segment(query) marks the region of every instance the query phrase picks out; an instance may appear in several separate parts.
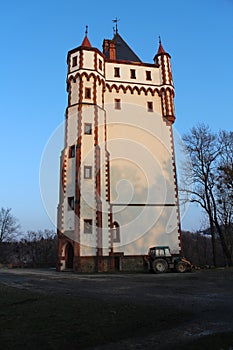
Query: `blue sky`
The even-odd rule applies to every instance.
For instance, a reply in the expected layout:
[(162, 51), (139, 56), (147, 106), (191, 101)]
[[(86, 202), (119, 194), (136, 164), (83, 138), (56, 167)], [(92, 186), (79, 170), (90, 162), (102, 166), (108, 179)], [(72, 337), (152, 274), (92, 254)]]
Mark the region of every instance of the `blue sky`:
[[(66, 59), (67, 51), (81, 44), (85, 30), (85, 24), (89, 26), (89, 38), (92, 45), (101, 49), (103, 38), (112, 38), (113, 28), (112, 18), (119, 17), (119, 33), (143, 61), (151, 63), (158, 47), (158, 36), (161, 36), (164, 48), (172, 55), (173, 76), (176, 90), (175, 104), (177, 121), (174, 126), (181, 135), (199, 122), (205, 122), (214, 130), (224, 129), (232, 131), (232, 119), (233, 103), (232, 92), (233, 70), (233, 0), (169, 0), (165, 1), (147, 0), (143, 7), (141, 2), (119, 0), (115, 2), (104, 1), (44, 0), (37, 1), (21, 0), (1, 2), (0, 21), (0, 40), (1, 44), (0, 67), (1, 143), (0, 206), (12, 208), (13, 213), (20, 221), (23, 230), (51, 228), (52, 224), (44, 208), (40, 193), (39, 178), (41, 159), (45, 147), (54, 131), (64, 119), (64, 114), (67, 103), (66, 86)], [(183, 229), (198, 229), (201, 221), (191, 212), (183, 222)], [(58, 180), (55, 175), (51, 187), (56, 188), (49, 198), (54, 204), (54, 213), (56, 213)], [(44, 171), (49, 173), (51, 168), (59, 166), (59, 151), (50, 167)], [(62, 148), (62, 133), (57, 132), (58, 136)]]

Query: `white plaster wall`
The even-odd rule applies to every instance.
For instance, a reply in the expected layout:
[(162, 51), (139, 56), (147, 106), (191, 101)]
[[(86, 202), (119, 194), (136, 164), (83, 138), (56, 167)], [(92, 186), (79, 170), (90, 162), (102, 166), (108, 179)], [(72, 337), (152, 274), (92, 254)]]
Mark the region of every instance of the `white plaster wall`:
[(71, 79), (70, 87), (71, 91), (71, 105), (76, 104), (79, 102), (79, 79), (77, 78), (77, 79), (74, 83)]
[(81, 256), (96, 256), (96, 248), (89, 245), (86, 246), (82, 244), (80, 247), (80, 252)]
[(94, 70), (94, 52), (92, 51), (83, 50), (83, 66), (84, 70), (85, 68)]
[(67, 145), (70, 146), (71, 146), (77, 143), (77, 122), (78, 114), (77, 107), (71, 107), (73, 108), (69, 108), (69, 111), (67, 123)]
[(98, 79), (96, 83), (97, 85), (97, 105), (101, 107), (103, 107), (102, 104), (103, 106), (102, 99), (102, 90), (103, 86), (102, 88), (102, 83), (99, 85)]
[(169, 245), (173, 253), (179, 253), (179, 244), (177, 228), (176, 207), (134, 207), (124, 208), (114, 208), (114, 214), (113, 216), (114, 220), (118, 222), (120, 226), (120, 243), (114, 243), (114, 252), (124, 252), (125, 255), (144, 254), (148, 252), (149, 247), (160, 245)]
[(174, 252), (179, 250), (178, 231), (174, 178), (172, 161), (173, 153), (170, 134), (170, 129), (159, 113), (148, 112), (145, 108), (140, 106), (140, 102), (145, 103), (145, 96), (138, 100), (138, 105), (127, 104), (126, 95), (116, 94), (123, 99), (121, 110), (115, 110), (112, 104), (106, 105), (107, 115), (107, 147), (111, 156), (111, 202), (113, 206), (113, 219), (119, 223), (121, 232), (121, 240), (119, 244), (115, 243), (115, 250), (127, 254), (145, 254), (150, 245), (168, 244)]
[[(69, 67), (70, 65), (70, 70), (69, 70), (71, 73), (77, 70), (78, 68), (79, 70), (79, 62), (80, 52), (79, 51), (72, 53), (70, 56)], [(77, 65), (73, 67), (72, 66), (73, 57), (74, 57), (77, 56)]]
[(68, 196), (65, 197), (64, 206), (65, 210), (64, 211), (64, 231), (67, 231), (74, 230), (74, 210), (68, 210)]
[[(120, 83), (121, 82), (126, 82), (130, 84), (143, 84), (153, 86), (160, 85), (161, 81), (160, 82), (160, 77), (159, 68), (158, 68), (154, 66), (141, 66), (126, 64), (114, 63), (110, 62), (106, 62), (106, 81), (115, 81)], [(116, 67), (120, 68), (120, 77), (114, 77), (114, 67)], [(134, 69), (136, 72), (136, 79), (134, 79), (130, 78), (130, 69)], [(146, 80), (146, 71), (151, 71), (151, 76), (152, 80)]]
[[(104, 73), (104, 67), (105, 63), (103, 57), (101, 55), (97, 54), (97, 72), (101, 75), (105, 74)], [(103, 70), (99, 69), (99, 60), (101, 60), (102, 64), (102, 69)]]
[(67, 180), (66, 185), (66, 194), (69, 198), (70, 197), (75, 195), (75, 164), (76, 166), (75, 158), (68, 158), (67, 161), (67, 166), (66, 175), (67, 173), (66, 180)]

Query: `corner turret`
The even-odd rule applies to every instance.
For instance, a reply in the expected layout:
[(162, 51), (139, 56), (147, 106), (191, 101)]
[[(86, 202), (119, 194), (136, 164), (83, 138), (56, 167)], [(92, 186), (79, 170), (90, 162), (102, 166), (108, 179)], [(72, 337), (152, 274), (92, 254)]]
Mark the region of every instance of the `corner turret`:
[(162, 108), (163, 113), (163, 117), (167, 119), (169, 122), (173, 124), (175, 120), (174, 105), (174, 87), (173, 83), (171, 65), (170, 61), (171, 57), (164, 49), (162, 45), (161, 39), (159, 36), (159, 47), (157, 53), (154, 58), (154, 63), (159, 65), (160, 73), (160, 82), (162, 87), (161, 88), (160, 92)]

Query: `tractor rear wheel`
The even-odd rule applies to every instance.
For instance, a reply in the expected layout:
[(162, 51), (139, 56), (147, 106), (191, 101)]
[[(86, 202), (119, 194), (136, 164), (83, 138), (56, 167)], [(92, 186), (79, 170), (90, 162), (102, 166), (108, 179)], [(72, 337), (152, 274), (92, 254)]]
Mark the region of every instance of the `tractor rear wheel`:
[(159, 273), (164, 273), (166, 272), (168, 268), (168, 264), (166, 260), (162, 259), (156, 259), (153, 263), (153, 268), (154, 272)]
[(181, 261), (177, 263), (176, 268), (177, 272), (182, 273), (186, 272), (188, 267), (186, 263)]

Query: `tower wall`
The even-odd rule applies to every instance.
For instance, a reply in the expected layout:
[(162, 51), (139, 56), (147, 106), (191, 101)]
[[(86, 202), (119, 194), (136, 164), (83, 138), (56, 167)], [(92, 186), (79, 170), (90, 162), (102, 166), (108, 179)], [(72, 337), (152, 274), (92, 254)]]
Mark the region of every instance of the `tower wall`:
[[(111, 271), (115, 269), (127, 269), (131, 264), (143, 268), (142, 256), (146, 254), (150, 246), (159, 245), (169, 245), (173, 252), (179, 252), (179, 217), (173, 141), (172, 136), (172, 124), (175, 120), (173, 99), (174, 93), (169, 54), (156, 55), (155, 64), (145, 64), (141, 62), (122, 61), (105, 57), (98, 49), (93, 48), (85, 41), (89, 46), (81, 46), (68, 53), (68, 73), (67, 80), (68, 104), (66, 115), (65, 145), (61, 159), (61, 180), (60, 199), (58, 208), (60, 269), (67, 268), (68, 255), (72, 250), (70, 244), (74, 250), (73, 265), (75, 271)], [(120, 259), (116, 265), (116, 257)]]

